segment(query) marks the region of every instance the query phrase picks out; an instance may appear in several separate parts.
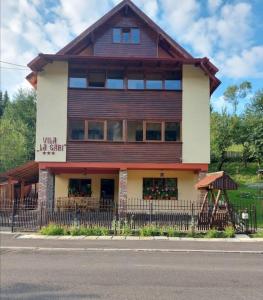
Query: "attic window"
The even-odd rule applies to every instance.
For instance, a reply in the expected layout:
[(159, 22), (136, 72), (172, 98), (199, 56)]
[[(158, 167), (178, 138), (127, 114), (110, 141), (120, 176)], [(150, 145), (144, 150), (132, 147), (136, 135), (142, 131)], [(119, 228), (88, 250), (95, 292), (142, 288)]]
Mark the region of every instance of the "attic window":
[(140, 40), (140, 29), (138, 28), (113, 28), (113, 43), (122, 43), (139, 44)]

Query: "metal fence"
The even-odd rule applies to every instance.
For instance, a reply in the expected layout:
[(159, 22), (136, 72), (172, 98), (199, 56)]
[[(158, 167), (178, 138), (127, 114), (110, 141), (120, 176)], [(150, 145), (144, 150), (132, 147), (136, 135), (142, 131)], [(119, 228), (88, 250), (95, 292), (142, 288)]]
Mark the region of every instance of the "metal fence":
[[(115, 223), (124, 224), (133, 230), (137, 230), (143, 226), (148, 225), (153, 225), (161, 227), (173, 227), (180, 231), (187, 231), (193, 228), (197, 231), (206, 231), (213, 227), (223, 229), (227, 226), (232, 224), (235, 228), (237, 232), (255, 232), (257, 228), (257, 223), (256, 208), (252, 205), (248, 206), (236, 205), (231, 207), (231, 214), (228, 214), (222, 207), (213, 218), (213, 224), (211, 224), (211, 210), (205, 213), (201, 212), (201, 203), (188, 201), (168, 200), (156, 200), (128, 199), (126, 203), (121, 208), (113, 202), (110, 202), (104, 199), (87, 199), (87, 206), (84, 205), (85, 201), (76, 201), (67, 199), (66, 206), (61, 202), (59, 206), (52, 208), (47, 208), (41, 205), (37, 206), (33, 200), (31, 205), (25, 203), (24, 199), (18, 199), (13, 201), (13, 205), (8, 207), (0, 208), (0, 227), (8, 227), (15, 231), (37, 231), (42, 227), (52, 223), (62, 226), (83, 226), (87, 227), (98, 226), (102, 226), (114, 231)], [(244, 211), (248, 216), (247, 220), (241, 217)]]

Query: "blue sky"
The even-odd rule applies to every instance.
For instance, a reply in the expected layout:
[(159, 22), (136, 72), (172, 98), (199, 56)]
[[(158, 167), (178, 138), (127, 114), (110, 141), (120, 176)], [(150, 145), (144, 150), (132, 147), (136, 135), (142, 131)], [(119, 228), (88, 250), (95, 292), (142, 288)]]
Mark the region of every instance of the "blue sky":
[[(223, 83), (212, 96), (212, 102), (215, 109), (220, 111), (226, 104), (222, 96), (227, 85), (238, 84), (245, 80), (251, 81), (254, 91), (263, 87), (263, 0), (133, 0), (137, 5), (180, 44), (195, 57), (202, 57), (207, 56), (220, 70), (218, 76)], [(119, 2), (121, 0), (1, 0), (1, 61), (10, 62), (24, 66), (39, 53), (55, 53)], [(30, 87), (24, 78), (30, 72), (26, 68), (9, 65), (0, 62), (1, 70), (1, 90), (7, 90), (11, 95), (20, 87)], [(241, 112), (246, 102), (238, 107)]]

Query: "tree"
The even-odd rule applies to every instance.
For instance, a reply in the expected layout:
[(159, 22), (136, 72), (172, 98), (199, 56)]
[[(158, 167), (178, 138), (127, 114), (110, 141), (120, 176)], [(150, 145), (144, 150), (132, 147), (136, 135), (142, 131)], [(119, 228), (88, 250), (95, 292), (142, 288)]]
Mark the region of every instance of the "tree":
[(236, 115), (238, 106), (240, 100), (246, 97), (251, 90), (252, 86), (250, 82), (246, 81), (243, 81), (239, 86), (237, 85), (232, 85), (227, 88), (224, 93), (224, 100), (230, 103), (233, 107), (233, 111), (234, 115)]
[(0, 92), (0, 119), (3, 116), (5, 109), (8, 105), (8, 104), (10, 101), (9, 102), (9, 97), (7, 91), (5, 91), (4, 96), (1, 90)]
[(24, 125), (26, 129), (24, 133), (26, 145), (27, 153), (27, 160), (33, 160), (35, 153), (35, 141), (36, 119), (36, 95), (35, 91), (31, 90), (20, 89), (15, 95), (13, 99), (6, 108), (3, 117), (4, 118), (14, 123), (19, 120)]
[(249, 148), (251, 153), (251, 157), (257, 161), (259, 168), (263, 161), (263, 88), (262, 90), (257, 91), (252, 99), (251, 103), (248, 106), (246, 110), (244, 115), (246, 120), (246, 124), (248, 132), (247, 136), (249, 144)]
[(215, 112), (211, 114), (211, 149), (212, 155), (214, 158), (218, 163), (217, 170), (221, 170), (226, 159), (225, 153), (227, 148), (232, 145), (232, 137), (231, 118), (227, 113), (225, 109), (221, 114)]
[(9, 120), (5, 118), (1, 118), (0, 121), (0, 172), (5, 171), (18, 165), (25, 162), (27, 160), (27, 156), (26, 141), (25, 136), (26, 128), (24, 124), (18, 119), (17, 121)]

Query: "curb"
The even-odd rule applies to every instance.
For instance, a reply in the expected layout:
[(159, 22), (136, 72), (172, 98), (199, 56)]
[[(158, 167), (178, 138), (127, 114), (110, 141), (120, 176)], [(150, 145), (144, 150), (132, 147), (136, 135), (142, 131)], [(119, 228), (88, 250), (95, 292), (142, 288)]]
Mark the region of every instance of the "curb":
[(55, 240), (107, 240), (118, 241), (122, 240), (145, 241), (183, 241), (214, 242), (249, 242), (247, 243), (256, 242), (263, 242), (263, 238), (251, 238), (245, 235), (246, 236), (231, 238), (195, 238), (179, 237), (175, 237), (155, 236), (151, 237), (129, 236), (47, 236), (35, 234), (18, 234), (18, 232), (15, 236), (16, 239), (32, 239)]

